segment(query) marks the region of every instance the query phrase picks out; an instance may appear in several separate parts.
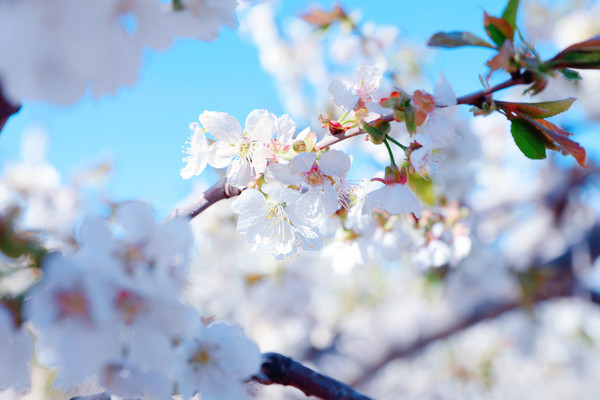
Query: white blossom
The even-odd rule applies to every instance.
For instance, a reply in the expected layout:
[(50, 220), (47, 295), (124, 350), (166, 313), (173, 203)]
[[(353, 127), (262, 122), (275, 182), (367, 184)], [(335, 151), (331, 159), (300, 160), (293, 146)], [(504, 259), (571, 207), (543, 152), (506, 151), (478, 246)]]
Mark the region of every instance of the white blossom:
[(381, 85), (382, 77), (382, 71), (378, 68), (363, 64), (356, 71), (356, 81), (352, 82), (336, 80), (332, 81), (329, 87), (329, 91), (332, 97), (333, 102), (346, 112), (352, 111), (361, 101), (365, 105), (369, 103), (377, 103), (380, 99), (378, 92)]
[(12, 388), (21, 393), (28, 391), (30, 387), (30, 375), (31, 361), (34, 351), (33, 337), (29, 333), (24, 326), (16, 327), (11, 312), (0, 303), (0, 354), (3, 354), (0, 358), (0, 392), (8, 388)]
[(279, 257), (285, 257), (296, 253), (298, 248), (310, 250), (319, 250), (322, 245), (319, 232), (300, 215), (296, 211), (296, 205), (299, 195), (298, 191), (268, 184), (264, 184), (261, 190), (268, 195), (267, 199), (258, 189), (248, 189), (242, 192), (238, 198), (232, 203), (232, 210), (239, 215), (237, 226), (238, 232), (245, 235), (248, 242), (253, 244), (255, 250), (267, 250), (273, 255)]
[(241, 329), (222, 322), (216, 322), (199, 331), (197, 335), (184, 341), (177, 346), (173, 369), (177, 382), (178, 387), (183, 399), (188, 399), (198, 392), (203, 400), (239, 400), (248, 398), (243, 384), (245, 380), (258, 373), (261, 363), (259, 350), (256, 344), (246, 336)]
[(265, 173), (266, 181), (272, 183), (299, 186), (302, 193), (296, 202), (296, 213), (316, 227), (323, 219), (332, 215), (341, 207), (338, 194), (334, 185), (341, 183), (338, 187), (342, 192), (344, 188), (340, 180), (346, 176), (350, 168), (351, 158), (343, 152), (338, 150), (330, 150), (321, 154), (317, 161), (317, 153), (299, 153), (289, 164), (270, 164)]
[(193, 176), (201, 174), (207, 165), (208, 159), (208, 145), (205, 133), (198, 123), (195, 122), (190, 124), (190, 130), (193, 130), (189, 140), (189, 146), (185, 151), (188, 155), (182, 160), (188, 164), (183, 168), (181, 170), (180, 174), (183, 179), (188, 179)]

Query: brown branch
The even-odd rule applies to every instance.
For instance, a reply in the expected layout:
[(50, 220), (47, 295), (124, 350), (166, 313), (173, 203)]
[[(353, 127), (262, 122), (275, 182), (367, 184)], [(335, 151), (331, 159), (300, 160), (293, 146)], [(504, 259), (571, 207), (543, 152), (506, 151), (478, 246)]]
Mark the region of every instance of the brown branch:
[(466, 104), (480, 107), (490, 94), (514, 86), (531, 83), (534, 81), (534, 77), (529, 71), (525, 71), (525, 73), (516, 73), (508, 80), (494, 86), (486, 88), (476, 92), (466, 95), (457, 98), (457, 104)]
[(359, 393), (351, 387), (332, 378), (318, 373), (300, 363), (278, 353), (265, 353), (263, 356), (263, 363), (261, 369), (261, 373), (251, 378), (251, 380), (262, 384), (279, 384), (287, 386), (292, 386), (300, 390), (307, 396), (314, 396), (326, 400), (371, 400), (370, 398)]
[(242, 190), (232, 186), (227, 182), (226, 178), (222, 178), (202, 194), (201, 197), (189, 205), (173, 210), (166, 219), (167, 220), (178, 217), (184, 217), (192, 219), (201, 213), (209, 207), (219, 201), (233, 197), (234, 197), (240, 194)]
[[(538, 286), (535, 293), (531, 293), (529, 298), (519, 298), (500, 302), (492, 300), (481, 303), (467, 315), (448, 326), (422, 336), (417, 340), (409, 345), (392, 348), (382, 359), (364, 369), (359, 376), (355, 377), (349, 384), (354, 387), (362, 385), (372, 378), (387, 365), (394, 360), (412, 355), (430, 344), (439, 340), (448, 338), (482, 321), (495, 318), (507, 312), (521, 308), (525, 306), (530, 306), (552, 298), (571, 296), (576, 285), (576, 280), (573, 269), (572, 261), (573, 251), (579, 244), (572, 247), (563, 255), (532, 270), (534, 272), (549, 273), (553, 276)], [(585, 239), (586, 244), (590, 250), (590, 256), (593, 260), (600, 255), (600, 225), (595, 225)], [(599, 302), (594, 293), (590, 292), (590, 301)]]
[(9, 117), (19, 111), (21, 107), (20, 105), (15, 106), (7, 100), (3, 94), (2, 86), (0, 82), (0, 133), (3, 128)]
[[(518, 73), (514, 74), (512, 78), (506, 81), (491, 87), (486, 88), (476, 92), (466, 95), (457, 98), (457, 104), (473, 105), (481, 107), (488, 97), (492, 93), (514, 86), (531, 83), (534, 80), (532, 74), (527, 71), (522, 74)], [(358, 126), (339, 134), (329, 134), (316, 144), (316, 149), (324, 149), (350, 138), (367, 133)], [(395, 121), (394, 120), (393, 112), (380, 117), (380, 119), (389, 122)]]

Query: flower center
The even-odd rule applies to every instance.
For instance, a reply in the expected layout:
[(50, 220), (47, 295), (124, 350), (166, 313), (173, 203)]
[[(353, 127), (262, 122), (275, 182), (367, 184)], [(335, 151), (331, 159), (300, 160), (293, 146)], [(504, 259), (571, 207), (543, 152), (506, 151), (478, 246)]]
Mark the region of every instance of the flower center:
[(115, 305), (121, 312), (127, 325), (133, 322), (134, 317), (140, 314), (146, 310), (146, 306), (143, 298), (140, 296), (130, 291), (126, 290), (121, 290), (118, 295), (115, 301)]
[(71, 317), (78, 318), (89, 322), (89, 308), (87, 298), (84, 292), (80, 289), (74, 289), (72, 290), (63, 290), (56, 293), (55, 297), (59, 310), (59, 319)]
[(309, 171), (302, 173), (305, 182), (309, 185), (314, 187), (323, 185), (325, 178), (319, 169), (318, 164), (314, 164)]
[(242, 144), (241, 142), (238, 152), (238, 156), (241, 158), (250, 158), (251, 152), (251, 143), (246, 140)]

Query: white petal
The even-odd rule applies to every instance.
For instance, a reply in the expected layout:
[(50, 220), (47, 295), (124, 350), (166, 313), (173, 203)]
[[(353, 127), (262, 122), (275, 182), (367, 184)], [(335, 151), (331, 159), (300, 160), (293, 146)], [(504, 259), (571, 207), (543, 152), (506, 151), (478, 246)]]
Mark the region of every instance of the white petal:
[(298, 174), (306, 172), (310, 170), (316, 160), (316, 153), (310, 152), (308, 153), (300, 153), (294, 157), (289, 164), (289, 169), (291, 174)]
[(241, 158), (243, 159), (237, 159), (232, 161), (227, 170), (226, 174), (228, 182), (233, 186), (242, 189), (246, 187), (255, 177), (251, 163), (247, 159)]
[(345, 81), (333, 80), (329, 86), (328, 90), (332, 97), (332, 101), (346, 112), (350, 111), (356, 106), (359, 99), (359, 96), (354, 87), (351, 83)]
[(277, 119), (277, 130), (276, 134), (277, 134), (278, 141), (285, 144), (292, 139), (293, 136), (298, 125), (290, 118), (288, 114), (286, 114)]
[(379, 100), (376, 94), (381, 85), (382, 77), (382, 71), (378, 68), (363, 63), (356, 71), (358, 91), (357, 89), (358, 94), (363, 101), (372, 101), (376, 102)]
[(338, 150), (330, 150), (320, 155), (319, 160), (319, 167), (326, 175), (338, 177), (345, 177), (350, 169), (351, 163), (351, 158), (346, 154), (342, 151)]
[(116, 208), (115, 213), (118, 222), (134, 242), (143, 241), (155, 230), (157, 225), (154, 218), (151, 208), (147, 203), (139, 201), (134, 201), (121, 204)]
[(245, 190), (233, 201), (231, 206), (233, 212), (240, 214), (255, 214), (259, 211), (265, 206), (266, 202), (264, 195), (260, 191), (256, 189), (251, 188)]
[(392, 184), (387, 186), (386, 184), (383, 201), (385, 210), (392, 215), (399, 214), (408, 214), (412, 213), (419, 219), (421, 212), (421, 205), (415, 195), (406, 185), (398, 184)]
[(184, 168), (182, 168), (180, 173), (183, 179), (188, 179), (195, 175), (199, 175), (205, 168), (207, 164), (208, 158), (207, 150), (208, 146), (204, 132), (200, 129), (196, 129), (191, 136), (189, 142), (190, 146), (185, 152), (189, 155), (185, 157), (184, 161), (188, 163)]
[(267, 165), (268, 159), (271, 154), (270, 150), (266, 147), (262, 145), (258, 145), (255, 149), (252, 154), (252, 165), (256, 174), (259, 174), (264, 172)]
[(295, 209), (296, 215), (314, 227), (318, 226), (322, 220), (328, 216), (325, 211), (325, 206), (322, 194), (314, 190), (310, 190), (300, 196), (296, 202), (296, 207)]
[(246, 130), (249, 136), (250, 137), (256, 140), (261, 144), (269, 142), (274, 135), (276, 127), (276, 116), (265, 110), (253, 110), (248, 116), (245, 123)]
[(267, 183), (274, 184), (278, 183), (285, 185), (298, 185), (302, 182), (302, 178), (300, 174), (292, 174), (290, 171), (290, 164), (275, 163), (267, 166), (265, 170), (265, 179)]
[(218, 141), (207, 148), (207, 161), (212, 167), (217, 168), (223, 168), (228, 166), (234, 158), (236, 146), (233, 145), (229, 142)]
[(265, 183), (260, 189), (276, 202), (280, 204), (283, 203), (292, 204), (290, 203), (295, 203), (299, 196), (299, 191), (280, 186), (273, 185)]
[(384, 187), (377, 189), (370, 192), (366, 195), (362, 207), (362, 215), (367, 214), (374, 210), (383, 210), (383, 204), (382, 200), (383, 192)]
[(222, 112), (206, 111), (198, 118), (206, 130), (212, 134), (216, 138), (225, 141), (240, 141), (242, 129), (238, 121), (232, 115)]
[(425, 123), (422, 127), (422, 133), (429, 136), (432, 148), (442, 148), (457, 141), (459, 138), (456, 134), (451, 119), (437, 112), (435, 112), (429, 115)]
[(456, 95), (453, 89), (443, 73), (440, 73), (435, 83), (434, 88), (434, 100), (436, 105), (452, 106), (457, 104)]

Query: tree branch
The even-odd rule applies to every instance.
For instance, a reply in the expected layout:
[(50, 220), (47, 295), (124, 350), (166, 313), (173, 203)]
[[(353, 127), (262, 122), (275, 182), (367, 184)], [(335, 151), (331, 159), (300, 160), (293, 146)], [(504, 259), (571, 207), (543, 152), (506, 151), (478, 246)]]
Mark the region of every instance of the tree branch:
[(307, 396), (315, 396), (325, 400), (371, 400), (371, 399), (357, 392), (351, 387), (325, 375), (320, 374), (300, 363), (278, 353), (265, 353), (263, 356), (263, 363), (261, 369), (261, 373), (251, 378), (251, 380), (262, 384), (279, 384), (287, 386), (292, 386), (299, 389)]
[[(457, 98), (457, 105), (466, 104), (481, 107), (489, 95), (495, 92), (514, 86), (531, 83), (534, 80), (532, 74), (527, 72), (520, 74), (522, 73), (515, 74), (508, 80), (499, 84)], [(367, 133), (358, 126), (342, 133), (333, 135), (334, 134), (329, 134), (316, 144), (316, 148), (320, 149), (324, 149), (350, 138)], [(380, 119), (389, 122), (395, 121), (394, 120), (393, 112), (380, 117)]]
[(516, 73), (508, 80), (494, 86), (486, 88), (476, 92), (466, 95), (457, 98), (457, 104), (466, 104), (480, 107), (490, 94), (514, 86), (532, 83), (534, 79), (533, 75), (528, 70), (524, 73)]
[(209, 207), (219, 201), (222, 200), (237, 196), (243, 191), (230, 185), (225, 177), (223, 177), (207, 190), (194, 202), (184, 207), (173, 210), (165, 220), (169, 220), (178, 217), (185, 217), (189, 219), (192, 219), (201, 213)]
[(3, 94), (2, 86), (0, 82), (0, 133), (3, 128), (9, 117), (19, 111), (21, 107), (20, 105), (16, 106), (11, 103), (7, 100)]

